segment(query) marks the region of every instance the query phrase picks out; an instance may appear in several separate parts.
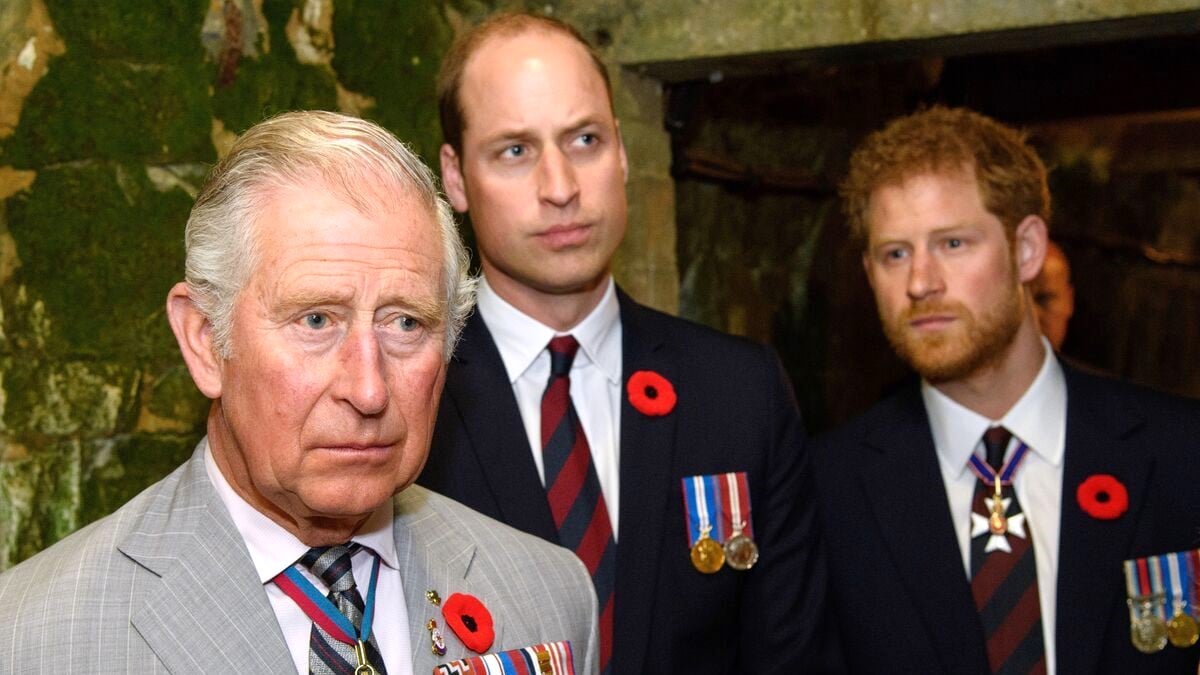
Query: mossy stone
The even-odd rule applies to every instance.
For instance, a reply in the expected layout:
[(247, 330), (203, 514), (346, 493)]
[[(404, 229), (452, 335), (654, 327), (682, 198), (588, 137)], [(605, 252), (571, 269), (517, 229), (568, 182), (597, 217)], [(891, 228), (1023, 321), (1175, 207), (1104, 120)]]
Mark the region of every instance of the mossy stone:
[(88, 162), (41, 170), (33, 189), (8, 201), (8, 226), (22, 261), (13, 280), (27, 286), (29, 296), (42, 299), (50, 329), (45, 341), (48, 353), (88, 355), (130, 363), (153, 364), (177, 363), (178, 354), (162, 310), (168, 289), (183, 276), (183, 230), (192, 200), (182, 188), (161, 191), (150, 182), (143, 165)]
[(339, 0), (334, 17), (335, 55), (332, 64), (342, 85), (350, 90), (373, 97), (378, 104), (365, 114), (387, 128), (407, 143), (432, 166), (437, 166), (437, 154), (441, 139), (435, 96), (435, 79), (442, 55), (454, 37), (453, 32), (436, 3), (380, 3), (373, 0)]
[(291, 110), (337, 110), (336, 79), (326, 68), (299, 63), (284, 30), (296, 4), (288, 0), (266, 0), (263, 4), (263, 12), (268, 24), (270, 52), (260, 48), (260, 56), (256, 58), (243, 58), (238, 62), (231, 83), (220, 84), (217, 64), (210, 65), (210, 79), (213, 83), (212, 109), (215, 116), (225, 124), (226, 129), (239, 134), (260, 121), (279, 113)]
[(198, 62), (203, 55), (199, 38), (205, 14), (209, 4), (208, 0), (126, 0), (112, 1), (44, 0), (56, 30), (69, 47), (70, 52), (93, 58), (115, 58), (138, 62)]
[(122, 61), (81, 59), (70, 53), (54, 63), (26, 100), (21, 123), (0, 149), (0, 162), (26, 169), (88, 159), (160, 163), (211, 162), (216, 159), (210, 136), (212, 115), (205, 68), (199, 62), (179, 65), (142, 66)]

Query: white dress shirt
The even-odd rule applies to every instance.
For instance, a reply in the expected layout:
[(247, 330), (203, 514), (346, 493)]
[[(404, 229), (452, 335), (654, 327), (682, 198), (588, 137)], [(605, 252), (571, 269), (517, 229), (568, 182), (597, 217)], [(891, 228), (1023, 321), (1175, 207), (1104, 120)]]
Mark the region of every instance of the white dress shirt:
[(570, 395), (588, 442), (616, 540), (619, 520), (619, 454), (622, 360), (622, 335), (619, 306), (611, 276), (606, 290), (598, 305), (581, 321), (568, 331), (559, 332), (524, 314), (499, 296), (482, 276), (478, 289), (477, 309), (494, 339), (513, 389), (539, 475), (544, 487), (545, 481), (541, 434), (541, 402), (550, 374), (550, 358), (547, 347), (552, 337), (571, 334), (580, 345), (570, 371)]
[(999, 420), (991, 420), (960, 405), (923, 380), (921, 388), (966, 574), (970, 578), (971, 530), (970, 516), (977, 477), (967, 466), (972, 453), (987, 461), (982, 441), (983, 433), (991, 426), (1002, 425), (1014, 435), (1006, 454), (1007, 459), (1022, 441), (1030, 448), (1013, 478), (1014, 491), (1026, 517), (1027, 530), (1033, 538), (1047, 671), (1051, 675), (1055, 673), (1055, 606), (1066, 426), (1067, 391), (1063, 372), (1048, 342), (1042, 338), (1046, 357), (1033, 383), (1012, 408)]
[[(273, 578), (293, 565), (309, 548), (289, 532), (250, 505), (235, 492), (215, 464), (210, 448), (206, 447), (205, 462), (208, 475), (246, 545), (275, 614), (298, 673), (307, 675), (312, 621), (296, 603), (272, 582)], [(352, 540), (375, 552), (381, 561), (376, 590), (374, 619), (372, 628), (388, 673), (392, 675), (412, 675), (412, 653), (407, 611), (399, 570), (392, 525), (393, 503), (389, 500), (368, 518)], [(353, 576), (361, 594), (366, 601), (373, 560), (370, 551), (359, 549), (352, 559)], [(302, 566), (300, 572), (324, 595), (329, 589), (322, 581)]]

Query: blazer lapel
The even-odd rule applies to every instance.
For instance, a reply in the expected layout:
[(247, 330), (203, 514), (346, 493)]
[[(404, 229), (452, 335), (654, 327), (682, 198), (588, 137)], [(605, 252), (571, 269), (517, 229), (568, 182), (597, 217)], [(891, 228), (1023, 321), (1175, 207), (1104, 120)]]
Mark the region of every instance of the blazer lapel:
[(131, 622), (170, 672), (254, 671), (284, 673), (293, 672), (292, 659), (244, 542), (208, 479), (203, 463), (204, 442), (179, 474), (176, 488), (160, 492), (136, 529), (118, 548), (157, 577), (145, 603), (132, 611)]
[(512, 526), (553, 542), (559, 540), (539, 476), (510, 381), (495, 342), (477, 311), (468, 321), (455, 357), (456, 362), (447, 374), (446, 391), (460, 414), (460, 420), (504, 521)]
[[(1148, 449), (1129, 446), (1125, 440), (1145, 422), (1137, 412), (1106, 397), (1105, 392), (1088, 387), (1086, 382), (1064, 364), (1068, 392), (1065, 464), (1063, 477), (1055, 629), (1058, 672), (1093, 672), (1098, 669), (1108, 622), (1114, 614), (1112, 608), (1123, 603), (1124, 591), (1121, 562), (1129, 556), (1137, 523), (1146, 500), (1153, 461)], [(1077, 503), (1076, 490), (1085, 479), (1096, 474), (1113, 475), (1126, 486), (1129, 498), (1128, 512), (1119, 519), (1104, 521), (1088, 516)]]
[[(409, 622), (413, 673), (429, 673), (439, 664), (473, 655), (456, 637), (443, 618), (441, 605), (434, 605), (427, 595), (428, 591), (436, 591), (443, 603), (453, 593), (470, 593), (487, 604), (488, 599), (500, 596), (487, 570), (472, 571), (478, 567), (475, 544), (458, 533), (454, 523), (446, 522), (441, 513), (428, 506), (429, 491), (415, 485), (407, 488), (396, 497), (394, 531)], [(524, 617), (507, 615), (501, 608), (492, 603), (489, 607), (494, 621), (495, 640), (491, 652), (505, 643), (504, 638), (510, 622), (523, 622)], [(428, 625), (431, 620), (436, 622), (446, 641), (447, 651), (445, 655), (436, 655), (431, 648), (431, 636)], [(521, 634), (531, 630), (523, 623), (512, 626)]]
[[(618, 290), (621, 313), (623, 340), (622, 400), (620, 426), (620, 512), (623, 525), (618, 526), (617, 569), (617, 599), (614, 618), (615, 632), (614, 639), (622, 660), (620, 667), (623, 672), (641, 672), (649, 636), (655, 630), (651, 623), (653, 606), (644, 599), (657, 582), (661, 544), (664, 538), (664, 520), (672, 492), (666, 488), (672, 479), (670, 467), (674, 466), (676, 415), (649, 417), (632, 408), (624, 391), (624, 384), (633, 372), (652, 369), (671, 381), (678, 381), (663, 337), (639, 306)], [(642, 597), (638, 602), (621, 601), (635, 596)]]
[(895, 407), (867, 432), (866, 443), (879, 452), (877, 460), (866, 464), (862, 472), (862, 489), (874, 512), (879, 526), (879, 536), (886, 542), (899, 573), (898, 583), (904, 584), (936, 653), (942, 658), (945, 672), (955, 673), (978, 672), (986, 665), (982, 634), (950, 514), (946, 505), (945, 490), (926, 413), (917, 386), (909, 386), (895, 402)]

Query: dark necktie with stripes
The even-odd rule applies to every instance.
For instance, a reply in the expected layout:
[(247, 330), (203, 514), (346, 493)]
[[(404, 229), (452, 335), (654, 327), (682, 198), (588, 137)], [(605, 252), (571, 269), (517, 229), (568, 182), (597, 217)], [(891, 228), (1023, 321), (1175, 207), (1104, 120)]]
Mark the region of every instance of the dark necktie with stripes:
[[(349, 620), (357, 630), (361, 628), (364, 608), (363, 598), (357, 589), (352, 570), (351, 558), (360, 547), (357, 543), (344, 545), (312, 548), (299, 561), (329, 587), (328, 597)], [(354, 647), (335, 639), (314, 622), (310, 636), (309, 670), (312, 675), (352, 675), (358, 665)], [(373, 630), (365, 646), (367, 659), (379, 675), (386, 675), (386, 669), (377, 647)]]
[[(979, 518), (989, 519), (994, 499), (994, 484), (988, 485), (981, 480), (976, 484), (972, 521), (981, 525), (974, 528), (971, 546), (972, 591), (985, 636), (991, 673), (998, 674), (1046, 673), (1046, 667), (1032, 534), (1026, 523), (1012, 484), (1002, 486), (1002, 505), (1007, 522), (1006, 532), (983, 531)], [(991, 427), (983, 437), (988, 463), (998, 475), (1003, 469), (1005, 452), (1013, 435), (1002, 427)]]
[(584, 563), (592, 577), (599, 603), (600, 663), (602, 673), (611, 672), (612, 631), (615, 578), (616, 546), (607, 508), (587, 440), (570, 397), (570, 370), (579, 345), (572, 336), (560, 336), (551, 340), (548, 347), (551, 359), (551, 373), (541, 404), (541, 428), (545, 481), (549, 505), (559, 536), (559, 543), (575, 552)]

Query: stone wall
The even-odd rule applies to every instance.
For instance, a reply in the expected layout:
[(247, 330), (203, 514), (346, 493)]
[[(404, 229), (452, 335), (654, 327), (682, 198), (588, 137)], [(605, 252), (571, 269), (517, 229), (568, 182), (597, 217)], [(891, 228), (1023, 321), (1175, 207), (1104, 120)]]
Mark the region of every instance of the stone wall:
[(182, 232), (189, 208), (206, 169), (239, 132), (273, 112), (301, 108), (337, 109), (377, 120), (408, 141), (426, 160), (435, 160), (439, 137), (431, 91), (439, 56), (459, 28), (490, 12), (491, 2), (379, 2), (371, 0), (167, 0), (74, 3), (68, 0), (10, 0), (0, 4), (0, 570), (125, 502), (187, 457), (201, 433), (207, 408), (183, 366), (163, 313), (165, 293), (182, 275)]

